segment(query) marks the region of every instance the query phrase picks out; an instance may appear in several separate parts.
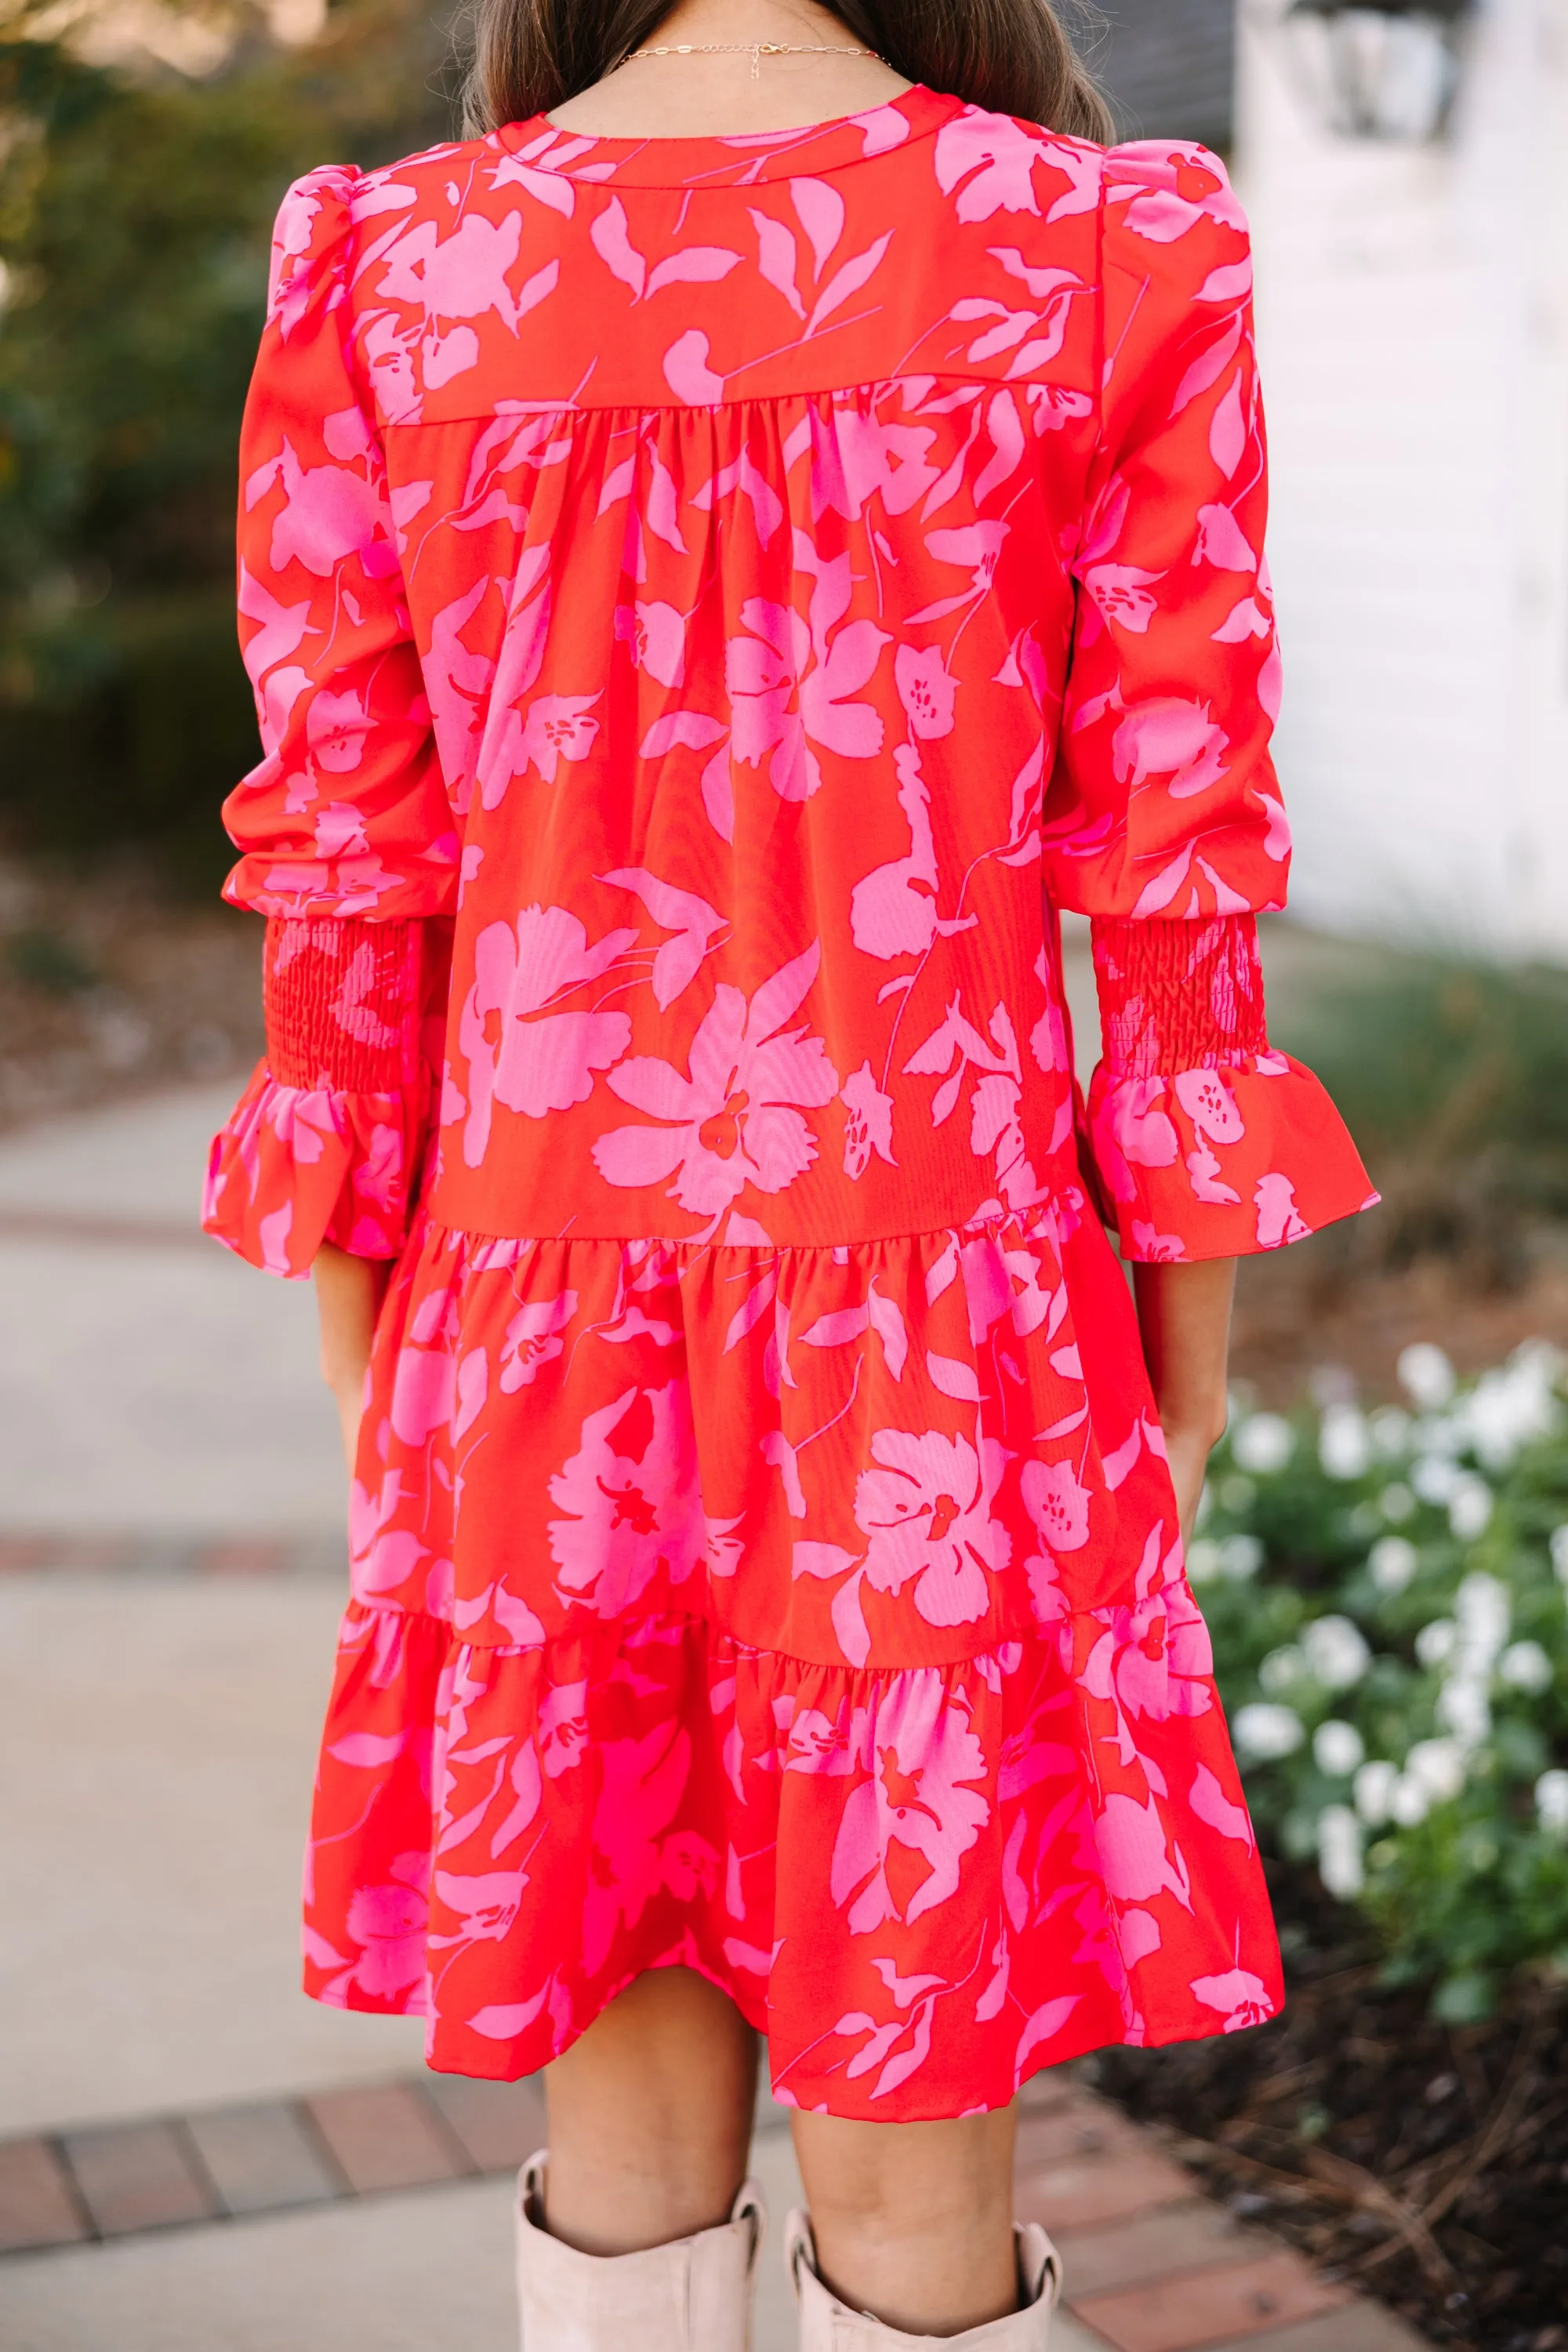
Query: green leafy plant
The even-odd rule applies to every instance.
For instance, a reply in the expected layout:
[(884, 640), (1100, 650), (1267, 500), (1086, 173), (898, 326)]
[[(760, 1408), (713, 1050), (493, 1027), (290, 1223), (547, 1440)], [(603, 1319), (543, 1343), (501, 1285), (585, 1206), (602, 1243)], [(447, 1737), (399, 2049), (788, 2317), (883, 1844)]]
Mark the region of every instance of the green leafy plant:
[(1436, 2013), (1455, 2024), (1489, 2015), (1503, 1979), (1524, 1966), (1568, 1971), (1568, 1413), (1563, 1391), (1568, 1359), (1533, 1341), (1476, 1382), (1461, 1385), (1437, 1348), (1412, 1346), (1400, 1360), (1409, 1405), (1370, 1411), (1335, 1395), (1290, 1417), (1237, 1407), (1214, 1462), (1189, 1569), (1214, 1637), (1217, 1672), (1259, 1834), (1287, 1857), (1313, 1858), (1331, 1894), (1364, 1907), (1383, 1939), (1390, 1979), (1431, 1980)]
[(377, 163), (447, 134), (451, 109), (437, 89), (446, 34), (415, 0), (346, 0), (309, 49), (281, 51), (235, 0), (236, 41), (224, 65), (206, 78), (121, 72), (89, 63), (47, 33), (52, 18), (29, 0), (0, 0), (0, 820), (16, 843), (74, 856), (128, 841), (144, 845), (165, 875), (206, 889), (228, 860), (216, 813), (222, 797), (258, 754), (250, 690), (239, 660), (232, 601), (238, 423), (263, 317), (271, 217), (289, 179), (321, 162)]

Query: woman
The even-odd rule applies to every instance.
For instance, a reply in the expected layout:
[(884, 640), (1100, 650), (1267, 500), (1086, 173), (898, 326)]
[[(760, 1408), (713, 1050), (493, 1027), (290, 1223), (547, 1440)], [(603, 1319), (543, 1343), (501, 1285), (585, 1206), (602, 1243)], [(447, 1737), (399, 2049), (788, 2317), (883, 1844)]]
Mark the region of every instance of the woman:
[[(518, 2255), (527, 2346), (741, 2347), (758, 2216), (743, 2175), (761, 2031), (811, 2203), (790, 2234), (806, 2345), (875, 2347), (929, 2335), (1020, 2352), (1047, 2339), (1056, 2260), (1010, 2217), (1013, 2099), (1031, 2074), (1103, 2043), (1198, 2037), (1268, 2017), (1280, 1997), (1272, 1924), (1182, 1558), (1224, 1397), (1232, 1263), (1365, 1205), (1368, 1182), (1317, 1082), (1266, 1044), (1253, 915), (1283, 900), (1288, 841), (1267, 749), (1277, 691), (1245, 222), (1214, 157), (1169, 141), (1104, 151), (1105, 117), (1045, 1), (479, 0), (472, 139), (377, 173), (321, 169), (289, 192), (242, 457), (240, 610), (268, 755), (230, 800), (231, 900), (268, 915), (268, 1056), (213, 1152), (208, 1228), (259, 1265), (314, 1278), (353, 1474), (353, 1591), (321, 1763), (306, 1901), (308, 1989), (329, 2002), (425, 2014), (436, 2067), (504, 2079), (544, 2069), (552, 2148), (523, 2175)], [(1058, 938), (1061, 908), (1091, 918), (1106, 1044), (1086, 1110), (1075, 1095)]]

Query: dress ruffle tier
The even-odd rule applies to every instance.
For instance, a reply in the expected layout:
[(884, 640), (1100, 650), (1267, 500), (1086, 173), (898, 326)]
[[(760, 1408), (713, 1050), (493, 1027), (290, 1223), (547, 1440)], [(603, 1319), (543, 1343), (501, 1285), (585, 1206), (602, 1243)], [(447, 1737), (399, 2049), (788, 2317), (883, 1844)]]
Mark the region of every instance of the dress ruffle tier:
[(1185, 1583), (1154, 1568), (1136, 1605), (1068, 1614), (1042, 1635), (943, 1666), (853, 1671), (744, 1647), (705, 1616), (654, 1613), (529, 1647), (473, 1645), (441, 1618), (354, 1603), (347, 1616), (321, 1756), (307, 1889), (307, 1989), (331, 2004), (427, 2016), (429, 2062), (439, 2070), (511, 2080), (550, 2061), (641, 1970), (678, 1963), (704, 1973), (767, 2035), (773, 2089), (782, 2102), (873, 2120), (931, 2118), (1005, 2105), (1031, 2073), (1106, 2043), (1162, 2043), (1261, 2022), (1282, 2000), (1278, 1962), (1210, 1668), (1208, 1638)]
[[(1159, 1507), (1169, 1492), (1157, 1425), (1135, 1406), (1089, 1410), (1135, 1342), (1123, 1282), (1098, 1230), (992, 1214), (964, 1229), (852, 1249), (787, 1251), (590, 1242), (482, 1242), (421, 1222), (384, 1307), (360, 1465), (379, 1461), (380, 1485), (354, 1490), (353, 1585), (320, 1768), (308, 1881), (308, 1987), (326, 2001), (426, 2014), (435, 2066), (508, 2078), (545, 2064), (642, 1969), (679, 1962), (710, 1975), (766, 2033), (779, 2096), (840, 2114), (921, 2116), (1005, 2103), (1029, 2071), (1108, 2042), (1163, 2042), (1271, 2015), (1281, 1994), (1258, 1864), (1213, 1683), (1207, 1638)], [(1020, 1457), (1052, 1423), (1072, 1443), (1059, 1465)], [(941, 2069), (914, 2081), (937, 2036)]]

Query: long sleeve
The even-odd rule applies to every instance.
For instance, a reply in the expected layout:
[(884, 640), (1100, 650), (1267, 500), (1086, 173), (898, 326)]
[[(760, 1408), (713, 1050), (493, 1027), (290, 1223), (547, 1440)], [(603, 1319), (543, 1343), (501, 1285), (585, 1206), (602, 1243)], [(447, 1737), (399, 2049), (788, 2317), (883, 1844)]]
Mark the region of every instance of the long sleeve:
[(1090, 917), (1102, 1020), (1102, 1057), (1089, 1089), (1089, 1125), (1095, 1168), (1125, 1256), (1134, 1260), (1201, 1259), (1273, 1248), (1371, 1204), (1375, 1196), (1344, 1126), (1313, 1075), (1268, 1045), (1255, 917), (1284, 906), (1290, 840), (1268, 748), (1279, 697), (1279, 664), (1263, 546), (1268, 467), (1252, 329), (1250, 251), (1245, 219), (1217, 160), (1200, 148), (1146, 142), (1107, 156), (1102, 247), (1104, 347), (1101, 436), (1073, 568), (1078, 608), (1059, 751), (1046, 804), (1047, 891), (1056, 904)]
[(396, 530), (374, 414), (353, 366), (348, 291), (355, 172), (326, 168), (292, 187), (278, 218), (268, 315), (241, 435), (238, 581), (244, 656), (255, 689), (264, 758), (227, 800), (224, 818), (240, 856), (224, 895), (268, 917), (265, 983), (268, 1053), (212, 1150), (204, 1212), (205, 1229), (252, 1262), (278, 1274), (304, 1275), (323, 1239), (369, 1257), (400, 1249), (427, 1146), (458, 854), (400, 574)]

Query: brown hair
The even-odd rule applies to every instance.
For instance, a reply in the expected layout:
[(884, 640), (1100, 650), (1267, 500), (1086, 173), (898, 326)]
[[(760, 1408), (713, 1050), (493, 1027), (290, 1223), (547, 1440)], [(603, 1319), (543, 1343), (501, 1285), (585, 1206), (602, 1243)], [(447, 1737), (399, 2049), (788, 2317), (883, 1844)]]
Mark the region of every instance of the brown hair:
[[(1099, 89), (1075, 52), (1061, 21), (1058, 0), (829, 0), (834, 13), (848, 30), (903, 77), (994, 111), (1008, 113), (1068, 134), (1103, 142), (1111, 136), (1110, 115)], [(593, 85), (656, 31), (674, 0), (472, 0), (472, 56), (463, 91), (466, 131), (470, 136), (544, 111)]]

